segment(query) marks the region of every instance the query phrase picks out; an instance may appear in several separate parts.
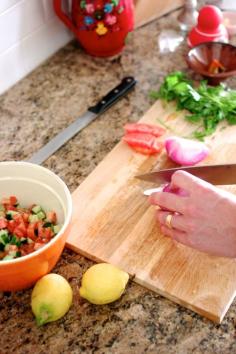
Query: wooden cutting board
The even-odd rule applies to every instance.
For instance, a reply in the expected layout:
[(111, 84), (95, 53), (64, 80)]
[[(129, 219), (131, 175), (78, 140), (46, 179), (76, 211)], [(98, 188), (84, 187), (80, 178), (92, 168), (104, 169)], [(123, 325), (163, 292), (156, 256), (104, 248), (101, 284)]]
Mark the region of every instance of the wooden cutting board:
[[(154, 168), (164, 168), (171, 165), (164, 151), (160, 156), (149, 157), (136, 153), (123, 142), (120, 142), (104, 159), (76, 190), (73, 194), (74, 207), (71, 231), (67, 243), (68, 247), (97, 262), (109, 262), (134, 275), (134, 281), (216, 322), (220, 322), (223, 318), (234, 298), (236, 287), (236, 260), (210, 256), (177, 243), (162, 235), (158, 224), (155, 218), (155, 208), (151, 206), (142, 192), (146, 188), (154, 187), (133, 177), (136, 175), (148, 172)], [(168, 134), (189, 137), (191, 132), (197, 128), (184, 120), (183, 113), (177, 113), (172, 105), (165, 106), (158, 100), (140, 121), (159, 124), (158, 119), (168, 126)], [(212, 151), (211, 156), (203, 163), (210, 164), (215, 163), (236, 162), (236, 127), (221, 128), (207, 143), (211, 146)], [(226, 187), (236, 193), (236, 186)]]

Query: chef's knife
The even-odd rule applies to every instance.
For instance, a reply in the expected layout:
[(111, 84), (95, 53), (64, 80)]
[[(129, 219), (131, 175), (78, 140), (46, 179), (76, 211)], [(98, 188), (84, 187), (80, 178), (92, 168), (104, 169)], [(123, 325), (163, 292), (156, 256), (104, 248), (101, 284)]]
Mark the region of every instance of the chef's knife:
[(43, 162), (63, 145), (70, 139), (90, 123), (103, 113), (121, 98), (125, 96), (136, 84), (136, 80), (132, 77), (125, 77), (118, 86), (114, 88), (106, 95), (94, 106), (90, 107), (87, 112), (77, 119), (61, 132), (58, 134), (50, 141), (30, 158), (28, 161), (29, 162), (37, 164), (41, 164)]
[(217, 185), (227, 185), (236, 184), (236, 164), (221, 164), (217, 165), (192, 166), (188, 167), (180, 167), (155, 171), (145, 174), (136, 176), (136, 178), (157, 184), (161, 184), (172, 181), (171, 180), (172, 175), (177, 171), (180, 170), (188, 172), (195, 176), (196, 176), (212, 184)]

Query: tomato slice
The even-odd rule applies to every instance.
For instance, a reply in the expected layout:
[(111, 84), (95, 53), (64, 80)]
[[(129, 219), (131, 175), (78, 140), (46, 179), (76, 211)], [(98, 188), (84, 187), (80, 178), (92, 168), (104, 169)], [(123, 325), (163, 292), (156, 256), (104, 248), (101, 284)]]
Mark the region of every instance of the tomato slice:
[(163, 143), (157, 140), (157, 138), (151, 134), (131, 133), (127, 133), (123, 138), (124, 141), (133, 148), (137, 151), (147, 155), (158, 153), (161, 151), (163, 147)]
[(163, 135), (166, 131), (163, 127), (156, 125), (149, 124), (145, 123), (127, 123), (124, 127), (126, 133), (137, 133), (150, 134), (156, 137), (159, 137)]

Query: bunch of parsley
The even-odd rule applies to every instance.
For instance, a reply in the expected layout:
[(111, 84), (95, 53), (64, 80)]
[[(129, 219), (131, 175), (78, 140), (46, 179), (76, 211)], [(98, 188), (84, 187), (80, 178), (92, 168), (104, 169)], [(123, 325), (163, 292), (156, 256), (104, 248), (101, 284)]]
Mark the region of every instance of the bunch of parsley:
[(166, 76), (158, 92), (152, 92), (150, 97), (157, 99), (163, 99), (167, 101), (175, 100), (177, 105), (177, 110), (187, 109), (191, 114), (186, 116), (187, 120), (194, 123), (202, 123), (202, 127), (194, 133), (195, 137), (202, 140), (204, 137), (213, 133), (220, 121), (225, 120), (230, 124), (236, 124), (236, 91), (232, 90), (227, 90), (223, 84), (213, 87), (207, 85), (205, 81), (200, 81), (199, 86), (195, 87), (193, 86), (193, 82), (187, 78), (183, 72), (175, 72)]

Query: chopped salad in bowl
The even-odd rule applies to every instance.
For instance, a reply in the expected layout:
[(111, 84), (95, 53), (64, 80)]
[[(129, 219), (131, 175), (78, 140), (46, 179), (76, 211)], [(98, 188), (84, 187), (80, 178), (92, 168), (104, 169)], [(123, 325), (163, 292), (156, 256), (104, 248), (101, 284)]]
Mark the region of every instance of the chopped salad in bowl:
[(70, 191), (62, 179), (57, 175), (48, 169), (38, 165), (23, 161), (5, 161), (0, 163), (0, 291), (16, 291), (31, 287), (39, 278), (50, 272), (57, 262), (63, 250), (71, 228), (72, 208), (72, 199)]
[(2, 199), (0, 205), (0, 261), (9, 260), (30, 254), (42, 247), (47, 243), (60, 231), (61, 225), (57, 224), (57, 216), (55, 211), (46, 212), (41, 205), (33, 204), (29, 206), (21, 206), (16, 196), (10, 196), (10, 197)]

